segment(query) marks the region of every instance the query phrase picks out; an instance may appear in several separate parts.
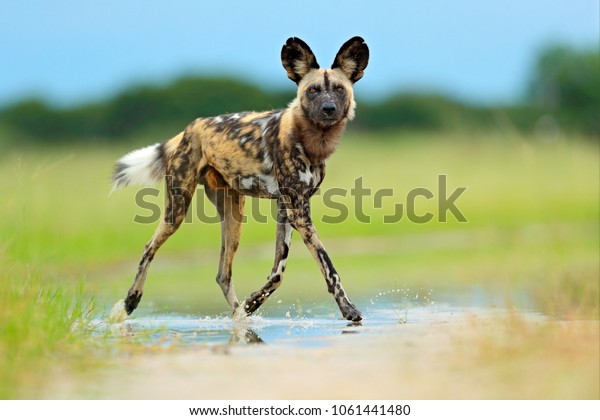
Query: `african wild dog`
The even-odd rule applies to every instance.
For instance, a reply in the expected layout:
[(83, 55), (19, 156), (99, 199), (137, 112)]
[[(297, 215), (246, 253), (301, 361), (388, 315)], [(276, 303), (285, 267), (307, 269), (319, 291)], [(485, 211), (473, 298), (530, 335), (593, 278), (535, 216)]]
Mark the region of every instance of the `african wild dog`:
[[(114, 189), (135, 183), (140, 184), (154, 183), (166, 177), (166, 202), (163, 217), (150, 241), (146, 244), (135, 279), (125, 298), (125, 310), (129, 314), (138, 306), (142, 295), (148, 267), (158, 249), (178, 228), (184, 219), (197, 185), (202, 184), (208, 197), (217, 208), (221, 221), (222, 244), (217, 280), (231, 309), (238, 314), (252, 314), (280, 286), (285, 268), (293, 229), (297, 230), (320, 267), (328, 288), (346, 319), (356, 321), (362, 320), (361, 314), (346, 295), (336, 271), (318, 236), (310, 216), (309, 200), (324, 179), (326, 160), (335, 150), (347, 122), (354, 118), (355, 104), (352, 85), (361, 78), (368, 63), (369, 51), (362, 37), (354, 37), (342, 45), (330, 69), (321, 69), (308, 44), (297, 38), (289, 38), (281, 50), (281, 60), (289, 78), (298, 85), (297, 96), (286, 109), (263, 112), (244, 112), (196, 119), (182, 132), (168, 141), (131, 152), (117, 162), (113, 177)], [(245, 195), (274, 199), (278, 202), (275, 261), (266, 285), (240, 304), (231, 283), (232, 262), (239, 243)]]

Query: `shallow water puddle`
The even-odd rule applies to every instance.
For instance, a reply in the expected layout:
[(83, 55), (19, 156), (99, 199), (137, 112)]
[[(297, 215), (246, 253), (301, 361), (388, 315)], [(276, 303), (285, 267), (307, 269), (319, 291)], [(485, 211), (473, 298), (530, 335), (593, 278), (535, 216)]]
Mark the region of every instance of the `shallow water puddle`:
[[(143, 345), (168, 347), (173, 346), (183, 347), (196, 345), (255, 344), (274, 344), (300, 347), (313, 346), (326, 346), (330, 337), (345, 334), (382, 334), (389, 331), (390, 326), (404, 324), (430, 325), (458, 321), (473, 315), (482, 318), (496, 317), (506, 315), (507, 311), (502, 309), (466, 308), (439, 304), (406, 308), (400, 308), (396, 305), (378, 301), (377, 305), (363, 306), (364, 321), (357, 324), (336, 317), (316, 305), (312, 308), (304, 306), (304, 312), (309, 315), (291, 316), (289, 312), (249, 317), (241, 321), (235, 320), (228, 316), (216, 317), (196, 317), (186, 314), (141, 313), (118, 323), (108, 323), (104, 320), (97, 320), (98, 330), (108, 334), (111, 339), (133, 341)], [(542, 317), (533, 313), (519, 312), (529, 318)]]

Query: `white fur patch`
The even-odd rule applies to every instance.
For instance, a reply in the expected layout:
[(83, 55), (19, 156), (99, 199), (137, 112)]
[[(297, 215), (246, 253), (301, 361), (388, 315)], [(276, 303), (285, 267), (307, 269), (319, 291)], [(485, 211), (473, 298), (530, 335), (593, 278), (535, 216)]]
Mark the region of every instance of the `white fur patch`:
[(352, 121), (355, 117), (355, 115), (356, 103), (354, 99), (352, 99), (349, 107), (348, 112), (346, 116), (349, 121)]
[(260, 175), (259, 178), (261, 183), (261, 187), (263, 184), (266, 189), (267, 193), (272, 194), (273, 194), (278, 191), (278, 184), (273, 175)]
[(113, 191), (117, 189), (131, 184), (147, 186), (156, 184), (164, 176), (165, 172), (164, 163), (161, 158), (159, 152), (160, 144), (157, 144), (133, 151), (127, 154), (117, 161), (116, 169), (113, 178)]
[(242, 178), (240, 181), (240, 185), (242, 188), (247, 190), (252, 188), (254, 180), (252, 177), (248, 177), (246, 178)]
[(269, 172), (272, 170), (273, 166), (273, 162), (269, 154), (267, 153), (265, 153), (263, 160), (264, 169)]
[(313, 174), (311, 173), (310, 168), (307, 167), (305, 171), (304, 172), (300, 171), (298, 171), (298, 176), (300, 180), (301, 181), (308, 185), (310, 185), (312, 181), (313, 178)]
[(287, 259), (283, 259), (279, 261), (276, 272), (271, 275), (271, 278), (277, 275), (282, 275), (283, 273), (283, 271), (287, 263)]

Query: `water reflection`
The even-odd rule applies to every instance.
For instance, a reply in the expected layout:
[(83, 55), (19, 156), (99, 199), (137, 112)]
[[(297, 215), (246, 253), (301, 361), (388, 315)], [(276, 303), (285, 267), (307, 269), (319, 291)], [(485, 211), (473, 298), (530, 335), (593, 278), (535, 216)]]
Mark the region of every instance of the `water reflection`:
[(466, 315), (475, 315), (479, 317), (498, 316), (499, 312), (507, 311), (494, 305), (483, 304), (476, 307), (442, 304), (431, 299), (431, 291), (403, 289), (396, 289), (379, 293), (368, 301), (360, 302), (365, 319), (357, 324), (340, 318), (337, 309), (316, 304), (312, 305), (303, 304), (301, 308), (276, 307), (260, 316), (254, 316), (235, 321), (229, 316), (199, 317), (188, 314), (154, 312), (150, 309), (136, 311), (133, 317), (125, 319), (121, 322), (108, 323), (104, 320), (98, 320), (99, 329), (108, 334), (111, 339), (132, 342), (153, 347), (190, 346), (214, 346), (225, 347), (263, 344), (291, 346), (326, 346), (328, 337), (349, 334), (375, 334), (390, 330), (382, 327), (393, 325), (400, 327), (405, 324), (427, 324), (439, 322), (447, 322)]
[[(151, 313), (140, 311), (133, 317), (118, 323), (100, 323), (113, 340), (126, 340), (149, 346), (170, 346), (217, 345), (222, 346), (268, 344), (299, 346), (322, 346), (327, 338), (336, 335), (375, 332), (378, 327), (394, 324), (399, 325), (405, 322), (404, 318), (399, 317), (396, 309), (379, 306), (365, 311), (365, 320), (357, 323), (312, 311), (308, 316), (297, 317), (277, 316), (254, 316), (238, 322), (227, 316), (198, 318), (188, 315)], [(442, 313), (439, 308), (422, 307), (410, 309), (409, 322), (427, 322)]]
[(231, 331), (231, 337), (229, 341), (229, 345), (238, 344), (266, 344), (262, 339), (255, 331), (250, 328), (242, 325), (238, 325), (234, 324)]

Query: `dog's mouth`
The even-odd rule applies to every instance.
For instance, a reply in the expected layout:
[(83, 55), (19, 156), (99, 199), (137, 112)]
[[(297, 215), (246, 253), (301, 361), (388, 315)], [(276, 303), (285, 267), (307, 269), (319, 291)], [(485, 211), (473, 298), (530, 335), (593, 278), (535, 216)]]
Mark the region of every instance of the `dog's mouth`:
[(322, 116), (318, 121), (314, 121), (319, 125), (325, 127), (330, 127), (340, 122), (340, 119), (334, 116)]

